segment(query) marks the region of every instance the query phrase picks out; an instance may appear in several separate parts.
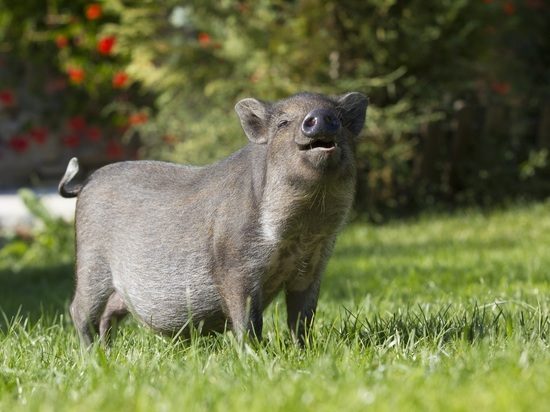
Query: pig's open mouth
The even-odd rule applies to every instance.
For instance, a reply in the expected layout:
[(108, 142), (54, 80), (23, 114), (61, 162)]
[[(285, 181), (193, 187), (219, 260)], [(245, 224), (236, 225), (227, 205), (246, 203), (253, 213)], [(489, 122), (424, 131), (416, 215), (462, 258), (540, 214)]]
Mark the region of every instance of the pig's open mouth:
[(317, 139), (316, 139), (307, 144), (299, 144), (298, 146), (301, 151), (311, 150), (328, 151), (332, 150), (332, 149), (336, 148), (336, 143), (333, 141), (328, 141)]

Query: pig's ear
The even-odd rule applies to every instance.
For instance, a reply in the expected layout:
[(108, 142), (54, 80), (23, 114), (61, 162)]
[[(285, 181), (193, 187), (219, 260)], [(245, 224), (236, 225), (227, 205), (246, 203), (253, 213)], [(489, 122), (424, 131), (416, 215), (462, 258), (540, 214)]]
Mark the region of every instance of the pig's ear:
[(235, 109), (240, 119), (241, 125), (249, 140), (254, 143), (261, 144), (267, 143), (267, 138), (269, 110), (268, 104), (252, 98), (246, 98), (241, 100), (236, 104)]
[(343, 126), (356, 136), (360, 133), (364, 125), (368, 103), (368, 98), (360, 92), (352, 92), (339, 96), (337, 99), (338, 106), (342, 115)]

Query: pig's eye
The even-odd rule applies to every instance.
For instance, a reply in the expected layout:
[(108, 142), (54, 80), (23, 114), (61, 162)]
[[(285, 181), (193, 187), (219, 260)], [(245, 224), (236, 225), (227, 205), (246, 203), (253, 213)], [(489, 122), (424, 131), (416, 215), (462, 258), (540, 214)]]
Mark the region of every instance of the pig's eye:
[(289, 121), (287, 120), (282, 120), (277, 124), (277, 128), (280, 129), (286, 127), (289, 123)]

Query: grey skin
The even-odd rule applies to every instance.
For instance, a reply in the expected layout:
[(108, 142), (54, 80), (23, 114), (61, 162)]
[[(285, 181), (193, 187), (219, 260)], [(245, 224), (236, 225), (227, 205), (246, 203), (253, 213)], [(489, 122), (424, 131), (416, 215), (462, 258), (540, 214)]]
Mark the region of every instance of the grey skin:
[(345, 221), (353, 201), (356, 176), (354, 146), (365, 121), (367, 98), (358, 92), (335, 97), (304, 93), (271, 103), (249, 98), (239, 101), (235, 108), (249, 141), (247, 145), (223, 160), (203, 168), (156, 161), (133, 161), (111, 164), (96, 171), (82, 184), (69, 184), (79, 170), (76, 158), (72, 159), (59, 185), (59, 193), (66, 198), (78, 196), (76, 211), (76, 289), (70, 312), (83, 344), (90, 345), (98, 332), (102, 341), (107, 341), (112, 325), (129, 312), (156, 331), (167, 334), (186, 334), (192, 326), (205, 333), (231, 328), (239, 339), (245, 336), (261, 338), (263, 311), (282, 289), (285, 293), (289, 329), (302, 342), (312, 322), (317, 303), (321, 278), (336, 238)]

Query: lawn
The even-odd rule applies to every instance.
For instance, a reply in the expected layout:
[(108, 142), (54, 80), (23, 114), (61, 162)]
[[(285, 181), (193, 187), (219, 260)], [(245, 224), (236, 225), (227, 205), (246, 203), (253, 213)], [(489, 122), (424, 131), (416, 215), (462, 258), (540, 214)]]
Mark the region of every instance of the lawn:
[(340, 410), (423, 411), (547, 411), (550, 404), (550, 201), (489, 212), (465, 211), (452, 215), (427, 215), (420, 218), (378, 226), (354, 223), (342, 233), (324, 279), (315, 328), (306, 349), (297, 348), (289, 339), (284, 326), (284, 303), (278, 299), (265, 314), (265, 339), (261, 345), (248, 345), (243, 349), (227, 335), (194, 338), (189, 341), (174, 341), (151, 333), (130, 320), (123, 325), (112, 348), (108, 352), (97, 346), (88, 353), (82, 353), (67, 312), (73, 282), (71, 263), (65, 259), (57, 263), (51, 254), (33, 265), (32, 260), (12, 271), (13, 264), (0, 261), (0, 305), (5, 315), (0, 327), (0, 411), (62, 411), (66, 410), (209, 411), (336, 411)]

